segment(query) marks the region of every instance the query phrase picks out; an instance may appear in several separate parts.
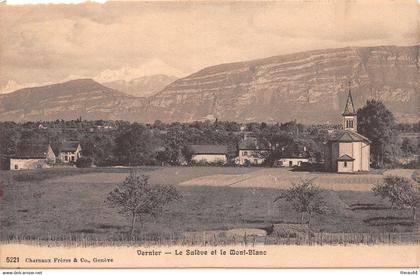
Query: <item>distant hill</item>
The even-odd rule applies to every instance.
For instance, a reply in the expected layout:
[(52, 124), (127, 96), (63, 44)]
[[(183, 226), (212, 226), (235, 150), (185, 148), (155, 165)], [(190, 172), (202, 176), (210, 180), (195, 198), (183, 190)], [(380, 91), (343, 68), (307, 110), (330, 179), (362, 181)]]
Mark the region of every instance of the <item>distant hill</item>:
[[(401, 122), (416, 122), (420, 120), (419, 100), (420, 90), (420, 72), (419, 45), (406, 47), (389, 46), (331, 49), (303, 52), (250, 61), (225, 64), (209, 67), (168, 84), (163, 90), (145, 98), (132, 96), (107, 87), (89, 79), (75, 80), (64, 83), (33, 88), (25, 88), (12, 93), (0, 96), (0, 120), (53, 120), (58, 118), (71, 119), (80, 116), (87, 119), (120, 119), (133, 121), (152, 122), (158, 119), (165, 121), (188, 121), (209, 119), (230, 120), (242, 122), (257, 121), (282, 122), (294, 119), (304, 123), (313, 123), (338, 122), (345, 103), (349, 80), (356, 108), (360, 108), (368, 99), (381, 99)], [(118, 84), (108, 84), (118, 88)], [(141, 80), (142, 85), (148, 82)]]
[(177, 79), (176, 77), (161, 74), (156, 75), (144, 76), (137, 78), (133, 79), (129, 81), (123, 80), (116, 80), (116, 81), (101, 83), (105, 86), (126, 93), (126, 94), (138, 97), (147, 97), (153, 95), (158, 92)]
[(113, 119), (130, 116), (127, 107), (138, 107), (142, 105), (142, 100), (104, 86), (90, 79), (79, 79), (62, 83), (38, 87), (20, 89), (12, 93), (0, 95), (0, 115), (2, 121), (10, 120), (15, 121), (45, 120), (66, 119), (75, 119), (81, 116), (85, 119)]

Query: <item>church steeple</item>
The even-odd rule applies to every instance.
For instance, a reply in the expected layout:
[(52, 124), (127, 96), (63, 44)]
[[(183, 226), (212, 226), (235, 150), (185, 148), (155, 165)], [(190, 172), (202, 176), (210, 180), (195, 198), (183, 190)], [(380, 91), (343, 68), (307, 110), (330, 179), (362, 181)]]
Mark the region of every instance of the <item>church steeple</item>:
[(355, 115), (356, 114), (352, 97), (350, 88), (348, 94), (348, 95), (345, 107), (343, 114), (343, 116), (351, 115)]
[(358, 132), (357, 131), (357, 117), (354, 105), (350, 88), (349, 89), (349, 90), (346, 103), (343, 114), (343, 126), (344, 130), (349, 130)]

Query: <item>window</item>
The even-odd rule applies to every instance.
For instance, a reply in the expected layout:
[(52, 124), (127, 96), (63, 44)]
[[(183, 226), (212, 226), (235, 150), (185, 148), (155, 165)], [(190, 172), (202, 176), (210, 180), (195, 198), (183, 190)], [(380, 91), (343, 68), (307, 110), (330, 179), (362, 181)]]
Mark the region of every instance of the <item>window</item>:
[(75, 157), (73, 155), (71, 158), (71, 161), (75, 162), (73, 161), (75, 161)]
[(298, 166), (301, 166), (302, 165), (302, 161), (298, 161)]
[(68, 156), (66, 156), (64, 157), (65, 161), (68, 161)]
[(344, 161), (344, 167), (347, 167), (347, 161)]
[(346, 123), (346, 128), (353, 128), (353, 120), (347, 120)]
[(293, 161), (289, 161), (289, 167), (293, 166)]
[(14, 165), (14, 169), (16, 170), (19, 169), (18, 165), (16, 165), (18, 164)]
[(247, 156), (248, 154), (247, 150), (246, 152), (245, 150), (243, 153), (243, 156)]

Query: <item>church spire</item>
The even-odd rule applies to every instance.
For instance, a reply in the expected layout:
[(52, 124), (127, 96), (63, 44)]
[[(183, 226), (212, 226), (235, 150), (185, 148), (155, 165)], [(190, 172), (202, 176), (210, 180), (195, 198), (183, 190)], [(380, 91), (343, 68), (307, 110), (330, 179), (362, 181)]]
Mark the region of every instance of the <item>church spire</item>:
[[(357, 133), (357, 117), (350, 88), (349, 89), (348, 95), (347, 99), (343, 114), (342, 113), (343, 119), (343, 126), (344, 130), (356, 131)], [(349, 85), (350, 87), (350, 83), (349, 81)]]
[(349, 89), (348, 95), (346, 103), (343, 114), (343, 116), (351, 116), (356, 114), (352, 97), (351, 90)]

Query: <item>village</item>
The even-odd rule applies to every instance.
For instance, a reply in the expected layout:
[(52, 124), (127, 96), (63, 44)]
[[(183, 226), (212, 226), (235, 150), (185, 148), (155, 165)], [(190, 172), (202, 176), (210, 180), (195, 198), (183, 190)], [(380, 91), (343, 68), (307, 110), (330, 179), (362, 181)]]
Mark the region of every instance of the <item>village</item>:
[[(267, 244), (282, 244), (405, 243), (418, 242), (418, 192), (413, 186), (420, 178), (418, 171), (418, 149), (412, 139), (396, 136), (386, 127), (415, 129), (416, 125), (374, 125), (369, 117), (378, 113), (388, 121), (393, 116), (380, 101), (370, 101), (356, 111), (351, 93), (348, 89), (342, 113), (336, 114), (342, 120), (340, 125), (325, 125), (305, 126), (294, 121), (280, 124), (223, 122), (165, 123), (158, 121), (147, 125), (120, 121), (85, 121), (80, 118), (75, 121), (33, 122), (22, 124), (4, 123), (6, 136), (2, 137), (2, 167), (4, 171), (0, 171), (0, 183), (5, 196), (0, 202), (0, 212), (2, 228), (1, 239), (8, 240), (25, 237), (34, 240), (61, 241), (71, 237), (75, 242), (116, 240), (158, 244), (172, 243), (187, 244), (246, 244), (250, 241)], [(132, 202), (144, 203), (153, 202), (153, 206), (129, 206), (140, 211), (131, 213), (131, 226), (127, 224), (127, 215), (118, 215), (116, 210)], [(144, 201), (128, 197), (138, 192), (147, 197)], [(23, 226), (21, 222), (30, 222), (37, 225), (30, 228)], [(374, 136), (370, 130), (375, 127), (380, 136)], [(397, 147), (391, 142), (400, 139)]]
[(362, 269), (397, 268), (400, 274), (412, 274), (419, 264), (420, 226), (420, 71), (419, 0), (385, 1), (265, 1), (9, 0), (1, 4), (0, 67), (0, 268), (35, 269), (39, 273), (76, 268), (90, 270), (125, 269), (133, 274), (135, 268), (154, 269), (177, 268), (181, 272), (196, 268), (283, 269), (293, 271), (330, 268), (332, 273), (344, 268)]
[[(342, 123), (339, 129), (328, 130), (326, 138), (322, 141), (322, 145), (315, 150), (313, 144), (297, 143), (293, 140), (286, 142), (279, 142), (271, 141), (258, 135), (242, 126), (235, 133), (236, 137), (235, 141), (229, 144), (212, 144), (200, 142), (199, 144), (185, 143), (177, 149), (179, 155), (177, 161), (171, 164), (186, 165), (255, 166), (296, 168), (343, 173), (369, 172), (371, 165), (371, 141), (357, 131), (357, 115), (352, 96), (349, 89), (342, 116)], [(89, 167), (93, 165), (92, 160), (84, 158), (93, 154), (87, 154), (92, 148), (83, 148), (80, 140), (68, 140), (64, 139), (53, 149), (50, 143), (40, 143), (26, 142), (16, 147), (15, 153), (9, 155), (9, 170), (16, 170), (61, 167)], [(172, 162), (165, 156), (168, 147), (158, 146), (152, 149), (153, 155), (157, 160), (157, 165), (166, 165)], [(96, 128), (106, 132), (113, 129), (112, 125), (101, 125)], [(140, 162), (128, 161), (129, 166), (136, 166)], [(48, 128), (40, 123), (38, 129), (43, 130)], [(418, 161), (418, 156), (413, 152), (414, 162)], [(134, 139), (142, 137), (133, 136)], [(134, 148), (128, 148), (129, 152)]]

